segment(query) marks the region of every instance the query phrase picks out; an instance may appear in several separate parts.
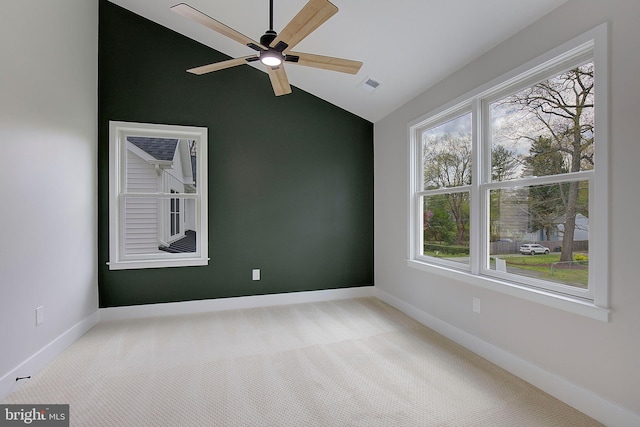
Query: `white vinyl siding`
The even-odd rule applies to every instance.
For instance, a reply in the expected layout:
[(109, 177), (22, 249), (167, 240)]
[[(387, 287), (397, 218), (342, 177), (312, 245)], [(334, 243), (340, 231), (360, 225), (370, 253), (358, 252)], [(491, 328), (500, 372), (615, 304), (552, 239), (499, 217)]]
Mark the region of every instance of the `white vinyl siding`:
[(157, 233), (158, 215), (158, 202), (153, 199), (143, 199), (127, 198), (125, 204), (125, 228), (124, 232), (125, 240), (125, 253), (129, 255), (155, 253), (159, 252), (158, 247)]
[[(172, 188), (181, 193), (184, 192), (183, 183), (183, 176), (184, 171), (181, 158), (182, 149), (177, 148), (186, 143), (182, 140), (178, 142), (176, 152), (173, 161), (172, 167), (169, 169), (165, 169), (164, 171), (167, 177), (165, 182), (169, 184), (169, 188)], [(177, 189), (175, 185), (181, 186), (183, 188)], [(164, 189), (165, 193), (167, 191), (167, 187), (165, 185)]]
[(185, 187), (183, 183), (179, 180), (174, 177), (171, 173), (164, 173), (163, 176), (163, 189), (165, 193), (169, 193), (172, 190), (178, 193), (185, 193)]
[[(158, 186), (158, 175), (153, 165), (149, 163), (136, 154), (131, 149), (127, 149), (127, 164), (126, 175), (127, 191), (134, 193), (155, 193), (159, 191)], [(136, 147), (132, 144), (127, 144), (131, 147)]]
[[(124, 237), (124, 252), (131, 255), (137, 254), (159, 253), (157, 231), (159, 226), (158, 203), (155, 199), (127, 198), (124, 205)], [(128, 191), (132, 193), (157, 193), (159, 179), (154, 167), (131, 150), (127, 150), (127, 181)]]

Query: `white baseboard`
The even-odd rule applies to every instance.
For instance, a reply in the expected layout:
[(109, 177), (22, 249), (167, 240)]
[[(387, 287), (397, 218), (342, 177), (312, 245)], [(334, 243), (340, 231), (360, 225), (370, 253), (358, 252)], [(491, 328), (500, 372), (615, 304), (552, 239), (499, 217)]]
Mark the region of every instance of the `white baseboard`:
[(373, 286), (365, 286), (349, 288), (262, 295), (190, 301), (106, 308), (100, 309), (100, 321), (133, 319), (172, 315), (182, 315), (209, 312), (282, 305), (335, 300), (374, 296)]
[(398, 298), (376, 287), (374, 295), (378, 298), (403, 312), (428, 327), (535, 386), (591, 417), (608, 426), (640, 426), (640, 416), (603, 398), (588, 390), (574, 384), (533, 364), (433, 316)]
[(10, 371), (0, 379), (0, 401), (2, 401), (15, 389), (24, 382), (15, 381), (19, 377), (26, 377), (31, 376), (51, 362), (67, 348), (98, 323), (100, 318), (99, 312), (97, 311), (79, 322), (50, 342), (15, 368)]

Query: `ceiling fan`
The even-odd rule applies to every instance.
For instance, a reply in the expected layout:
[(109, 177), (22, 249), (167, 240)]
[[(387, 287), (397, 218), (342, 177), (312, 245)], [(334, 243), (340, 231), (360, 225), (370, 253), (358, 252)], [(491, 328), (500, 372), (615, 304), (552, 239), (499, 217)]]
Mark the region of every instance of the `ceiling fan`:
[(284, 67), (284, 62), (294, 63), (305, 66), (352, 74), (356, 74), (363, 64), (359, 61), (291, 51), (291, 49), (332, 16), (338, 12), (338, 8), (327, 0), (310, 0), (287, 25), (278, 35), (273, 29), (273, 0), (270, 0), (270, 27), (260, 38), (259, 43), (201, 12), (184, 3), (173, 6), (171, 10), (255, 50), (257, 54), (237, 58), (189, 69), (188, 72), (199, 75), (257, 61), (261, 61), (266, 67), (275, 95), (279, 96), (291, 93), (291, 88)]

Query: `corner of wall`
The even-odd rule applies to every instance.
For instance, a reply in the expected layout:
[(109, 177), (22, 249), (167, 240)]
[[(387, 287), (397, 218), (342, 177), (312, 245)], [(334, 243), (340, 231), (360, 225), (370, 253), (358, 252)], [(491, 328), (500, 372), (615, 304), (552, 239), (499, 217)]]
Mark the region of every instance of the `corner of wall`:
[(17, 378), (25, 378), (29, 377), (33, 378), (36, 373), (50, 363), (67, 348), (79, 339), (99, 322), (100, 318), (100, 313), (97, 309), (93, 314), (85, 318), (66, 331), (32, 355), (19, 365), (0, 378), (0, 401), (2, 401), (11, 393), (21, 385), (25, 381), (18, 381)]

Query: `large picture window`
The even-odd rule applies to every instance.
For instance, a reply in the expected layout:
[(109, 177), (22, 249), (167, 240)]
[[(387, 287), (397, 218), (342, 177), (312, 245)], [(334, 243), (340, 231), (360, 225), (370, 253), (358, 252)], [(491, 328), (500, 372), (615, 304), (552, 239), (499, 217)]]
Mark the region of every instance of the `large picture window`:
[(207, 233), (207, 133), (206, 128), (120, 122), (110, 122), (110, 215), (109, 219), (110, 235), (110, 269), (129, 269), (204, 265), (208, 264)]
[(410, 265), (455, 276), (456, 271), (467, 281), (527, 297), (538, 300), (571, 301), (601, 310), (590, 311), (595, 318), (607, 318), (607, 125), (605, 28), (599, 28), (508, 74), (410, 125)]

